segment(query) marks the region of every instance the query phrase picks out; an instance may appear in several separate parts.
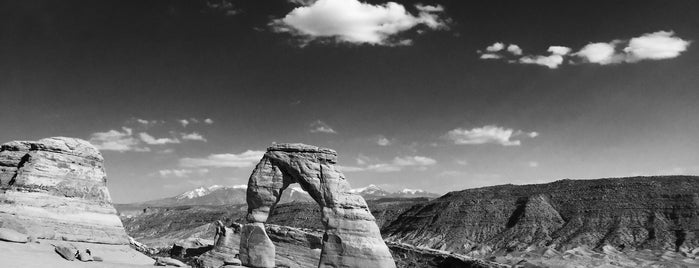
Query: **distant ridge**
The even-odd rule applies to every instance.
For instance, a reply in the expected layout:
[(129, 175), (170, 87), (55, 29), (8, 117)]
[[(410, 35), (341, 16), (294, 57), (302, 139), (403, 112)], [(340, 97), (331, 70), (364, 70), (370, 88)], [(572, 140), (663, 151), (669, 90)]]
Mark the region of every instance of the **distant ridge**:
[(482, 256), (496, 252), (524, 251), (534, 248), (551, 247), (561, 251), (583, 245), (592, 248), (600, 248), (606, 245), (629, 249), (689, 250), (699, 247), (699, 176), (657, 176), (584, 180), (564, 180), (543, 184), (521, 185), (502, 185), (450, 192), (439, 198), (413, 206), (382, 230), (386, 239), (421, 246), (477, 256)]

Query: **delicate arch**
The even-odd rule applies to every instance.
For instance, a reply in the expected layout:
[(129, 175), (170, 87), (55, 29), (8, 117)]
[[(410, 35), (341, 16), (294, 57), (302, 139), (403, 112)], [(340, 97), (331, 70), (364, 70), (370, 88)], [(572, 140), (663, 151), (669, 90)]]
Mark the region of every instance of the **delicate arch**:
[(385, 243), (364, 199), (360, 196), (349, 192), (350, 188), (343, 174), (334, 167), (338, 156), (334, 150), (302, 144), (278, 144), (269, 148), (250, 176), (247, 193), (248, 213), (247, 222), (241, 230), (240, 251), (240, 259), (244, 265), (252, 267), (274, 267), (275, 248), (265, 231), (264, 224), (285, 189), (292, 183), (298, 183), (321, 207), (321, 220), (325, 229), (323, 240), (323, 246), (318, 267), (395, 267), (395, 263)]

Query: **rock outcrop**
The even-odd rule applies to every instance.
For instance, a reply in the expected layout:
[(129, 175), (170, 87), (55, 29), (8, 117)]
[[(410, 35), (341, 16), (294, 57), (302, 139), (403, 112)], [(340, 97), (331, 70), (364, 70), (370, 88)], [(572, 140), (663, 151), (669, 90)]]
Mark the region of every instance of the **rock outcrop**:
[(283, 191), (292, 183), (299, 183), (302, 189), (310, 194), (321, 208), (321, 218), (325, 231), (323, 238), (323, 246), (318, 267), (395, 267), (395, 263), (388, 248), (381, 237), (380, 231), (364, 199), (360, 196), (350, 192), (350, 187), (343, 174), (334, 167), (338, 156), (334, 150), (301, 144), (277, 144), (269, 148), (252, 173), (248, 183), (247, 198), (248, 209), (247, 222), (241, 229), (240, 259), (244, 265), (254, 267), (274, 267), (275, 250), (274, 245), (265, 231), (264, 224), (280, 198)]
[(481, 257), (506, 254), (516, 251), (528, 252), (535, 249), (550, 249), (563, 251), (582, 246), (600, 250), (606, 245), (628, 250), (656, 250), (689, 251), (699, 247), (699, 177), (685, 176), (670, 176), (666, 177), (644, 177), (586, 180), (564, 180), (546, 184), (532, 185), (505, 185), (451, 192), (440, 198), (412, 207), (383, 229), (387, 240)]
[(33, 141), (15, 141), (0, 145), (0, 227), (10, 228), (43, 239), (48, 239), (109, 244), (129, 244), (128, 238), (112, 204), (106, 185), (106, 177), (103, 158), (99, 151), (86, 141), (72, 138), (57, 137)]

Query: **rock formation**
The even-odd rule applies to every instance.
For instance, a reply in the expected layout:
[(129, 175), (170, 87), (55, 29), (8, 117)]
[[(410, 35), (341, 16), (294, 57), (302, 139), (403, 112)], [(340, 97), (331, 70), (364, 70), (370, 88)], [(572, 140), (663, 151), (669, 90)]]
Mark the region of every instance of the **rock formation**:
[(643, 177), (588, 180), (564, 180), (546, 184), (532, 185), (505, 185), (451, 192), (437, 199), (412, 207), (383, 229), (387, 240), (481, 257), (493, 254), (548, 248), (563, 251), (582, 246), (600, 250), (607, 244), (625, 250), (641, 249), (683, 251), (690, 251), (699, 247), (699, 177), (685, 176), (670, 176), (666, 177)]
[(128, 244), (129, 240), (112, 204), (106, 185), (106, 177), (103, 158), (98, 150), (86, 141), (72, 138), (56, 137), (34, 141), (17, 141), (6, 143), (0, 146), (0, 227), (6, 227), (44, 239), (49, 239), (110, 244)]
[(321, 207), (321, 220), (325, 229), (319, 267), (395, 267), (395, 263), (388, 248), (382, 238), (378, 227), (364, 199), (360, 196), (350, 192), (350, 187), (343, 174), (334, 167), (338, 156), (334, 150), (301, 144), (277, 144), (269, 148), (252, 173), (248, 183), (247, 198), (248, 209), (247, 222), (242, 228), (240, 243), (240, 259), (244, 265), (254, 267), (274, 267), (275, 249), (274, 245), (265, 231), (264, 224), (285, 189), (292, 183), (298, 183)]

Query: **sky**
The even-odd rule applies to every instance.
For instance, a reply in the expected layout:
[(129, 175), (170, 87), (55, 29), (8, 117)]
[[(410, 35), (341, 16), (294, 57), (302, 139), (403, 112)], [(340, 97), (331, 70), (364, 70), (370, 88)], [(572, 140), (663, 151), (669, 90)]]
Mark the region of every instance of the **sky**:
[(105, 158), (109, 189), (115, 203), (124, 203), (167, 197), (201, 186), (244, 184), (267, 147), (274, 143), (299, 142), (335, 149), (339, 154), (339, 164), (353, 188), (374, 184), (390, 191), (411, 188), (439, 193), (489, 185), (542, 183), (568, 178), (575, 179), (668, 174), (699, 174), (699, 54), (696, 42), (699, 38), (699, 1), (408, 1), (308, 0), (242, 1), (166, 0), (141, 1), (106, 0), (102, 1), (1, 1), (0, 11), (0, 142), (66, 136), (86, 139), (99, 148)]

